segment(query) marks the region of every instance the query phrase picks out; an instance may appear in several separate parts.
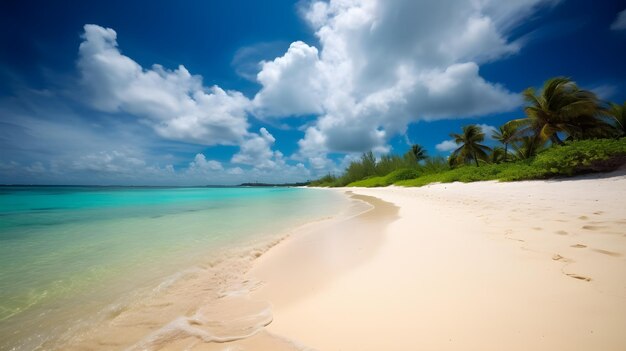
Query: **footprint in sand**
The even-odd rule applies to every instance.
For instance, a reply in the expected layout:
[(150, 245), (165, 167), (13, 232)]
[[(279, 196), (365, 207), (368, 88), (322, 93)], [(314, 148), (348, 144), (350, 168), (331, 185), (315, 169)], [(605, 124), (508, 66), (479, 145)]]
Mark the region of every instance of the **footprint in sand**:
[(587, 281), (587, 282), (591, 281), (591, 278), (587, 277), (572, 273), (568, 273), (567, 276), (580, 280)]
[(598, 230), (606, 229), (607, 228), (606, 226), (590, 225), (585, 225), (581, 227), (583, 228), (582, 229), (595, 231)]
[(538, 227), (533, 227), (532, 229), (536, 231), (540, 231), (544, 228)]
[(570, 262), (570, 260), (558, 254), (554, 254), (552, 257), (552, 260), (564, 262)]
[(581, 215), (583, 216), (579, 216), (578, 219), (582, 220), (586, 220), (589, 218), (587, 216)]
[(563, 230), (559, 230), (555, 232), (556, 234), (561, 235), (568, 235), (568, 232)]
[(593, 249), (593, 251), (607, 255), (614, 257), (620, 257), (623, 255), (619, 253), (606, 250), (598, 249)]
[(600, 215), (604, 214), (604, 211), (597, 211), (592, 214), (596, 215)]
[(571, 245), (571, 247), (576, 248), (585, 248), (588, 246), (581, 244), (574, 244), (576, 245)]

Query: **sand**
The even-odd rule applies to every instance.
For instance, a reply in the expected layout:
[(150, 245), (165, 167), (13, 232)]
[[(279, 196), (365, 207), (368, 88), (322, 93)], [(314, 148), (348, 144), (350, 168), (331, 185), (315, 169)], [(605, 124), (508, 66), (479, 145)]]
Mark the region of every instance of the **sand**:
[[(417, 188), (348, 189), (356, 194), (377, 198), (359, 198), (372, 204), (374, 209), (325, 231), (292, 236), (255, 261), (248, 277), (260, 280), (260, 287), (252, 293), (252, 299), (270, 301), (274, 320), (262, 332), (289, 339), (301, 349), (336, 350), (626, 350), (626, 175), (615, 175), (554, 181), (533, 181), (510, 183), (484, 182), (465, 184), (440, 184)], [(240, 349), (266, 349), (259, 345)]]
[(165, 288), (164, 292), (116, 313), (100, 327), (80, 337), (63, 350), (125, 349), (130, 350), (273, 350), (626, 350), (626, 175), (621, 173), (567, 180), (505, 183), (492, 182), (440, 184), (416, 188), (332, 189), (355, 199), (351, 208), (343, 214), (298, 228), (285, 238), (216, 265), (200, 268)]

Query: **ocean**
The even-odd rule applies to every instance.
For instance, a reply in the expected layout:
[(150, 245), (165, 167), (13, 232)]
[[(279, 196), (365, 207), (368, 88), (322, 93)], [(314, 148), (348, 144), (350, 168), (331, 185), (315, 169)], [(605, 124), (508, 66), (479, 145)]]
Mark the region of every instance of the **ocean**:
[(177, 277), (199, 266), (206, 267), (212, 260), (256, 247), (261, 247), (283, 235), (291, 228), (337, 214), (350, 202), (343, 196), (333, 191), (297, 188), (211, 188), (77, 187), (0, 187), (0, 350), (23, 350), (52, 349), (72, 339), (75, 334), (97, 323), (114, 311), (145, 297)]

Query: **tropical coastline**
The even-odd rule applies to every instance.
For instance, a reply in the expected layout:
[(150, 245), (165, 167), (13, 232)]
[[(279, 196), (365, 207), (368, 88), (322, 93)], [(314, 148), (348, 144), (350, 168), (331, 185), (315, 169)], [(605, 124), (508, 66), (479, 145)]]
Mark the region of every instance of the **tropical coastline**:
[[(333, 190), (353, 200), (351, 213), (295, 228), (286, 239), (274, 242), (261, 252), (228, 262), (227, 276), (218, 277), (220, 289), (215, 289), (215, 274), (199, 274), (176, 283), (165, 295), (146, 301), (141, 308), (117, 316), (70, 349), (101, 348), (213, 350), (378, 350), (392, 347), (399, 350), (426, 349), (526, 350), (530, 349), (621, 350), (625, 345), (621, 331), (626, 322), (626, 286), (622, 277), (626, 274), (626, 219), (622, 210), (626, 196), (626, 175), (624, 169), (610, 174), (586, 176), (557, 181), (489, 182), (437, 184), (416, 188), (344, 188)], [(186, 301), (200, 302), (185, 315), (161, 316), (168, 307)]]
[[(135, 299), (97, 314), (90, 327), (67, 329), (61, 341), (51, 338), (37, 347), (48, 349), (114, 349), (259, 350), (346, 349), (377, 350), (388, 347), (391, 338), (395, 349), (510, 349), (586, 349), (622, 350), (621, 326), (626, 325), (626, 287), (622, 278), (626, 272), (626, 219), (622, 210), (626, 196), (626, 176), (622, 170), (613, 173), (547, 181), (454, 183), (430, 185), (418, 188), (341, 188), (334, 190), (292, 189), (301, 192), (336, 192), (338, 197), (324, 197), (327, 206), (334, 202), (335, 214), (268, 236), (261, 236), (247, 245), (237, 244), (220, 256), (212, 256), (158, 283), (156, 289), (134, 292)], [(86, 315), (79, 321), (86, 322), (90, 313), (84, 300), (77, 310)]]
[[(227, 288), (249, 262), (297, 228), (309, 222), (342, 215), (350, 202), (329, 191), (291, 188), (206, 188), (6, 187), (0, 189), (0, 242), (0, 274), (0, 350), (66, 349), (87, 344), (93, 330), (115, 330), (118, 337), (103, 341), (101, 347), (130, 346), (158, 326), (163, 326)], [(184, 301), (161, 303), (164, 308), (154, 308), (155, 301), (174, 299), (171, 292), (183, 289), (187, 295)], [(125, 334), (111, 326), (121, 319), (128, 321), (134, 319), (136, 329), (124, 328)], [(281, 217), (268, 221), (279, 212)]]
[(0, 351), (214, 351), (525, 350), (624, 351), (626, 347), (626, 67), (626, 3), (622, 0), (591, 1), (559, 0), (420, 0), (60, 1), (0, 1)]

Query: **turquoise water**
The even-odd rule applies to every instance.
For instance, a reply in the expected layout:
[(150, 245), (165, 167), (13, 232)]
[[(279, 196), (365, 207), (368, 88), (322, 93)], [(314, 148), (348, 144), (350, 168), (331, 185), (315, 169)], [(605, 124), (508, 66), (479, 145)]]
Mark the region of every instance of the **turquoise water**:
[(172, 274), (208, 259), (220, 250), (274, 235), (290, 227), (336, 213), (342, 205), (342, 197), (332, 191), (292, 188), (107, 188), (57, 187), (0, 187), (0, 350), (35, 348), (69, 327), (69, 323), (98, 310), (139, 288), (156, 285)]

